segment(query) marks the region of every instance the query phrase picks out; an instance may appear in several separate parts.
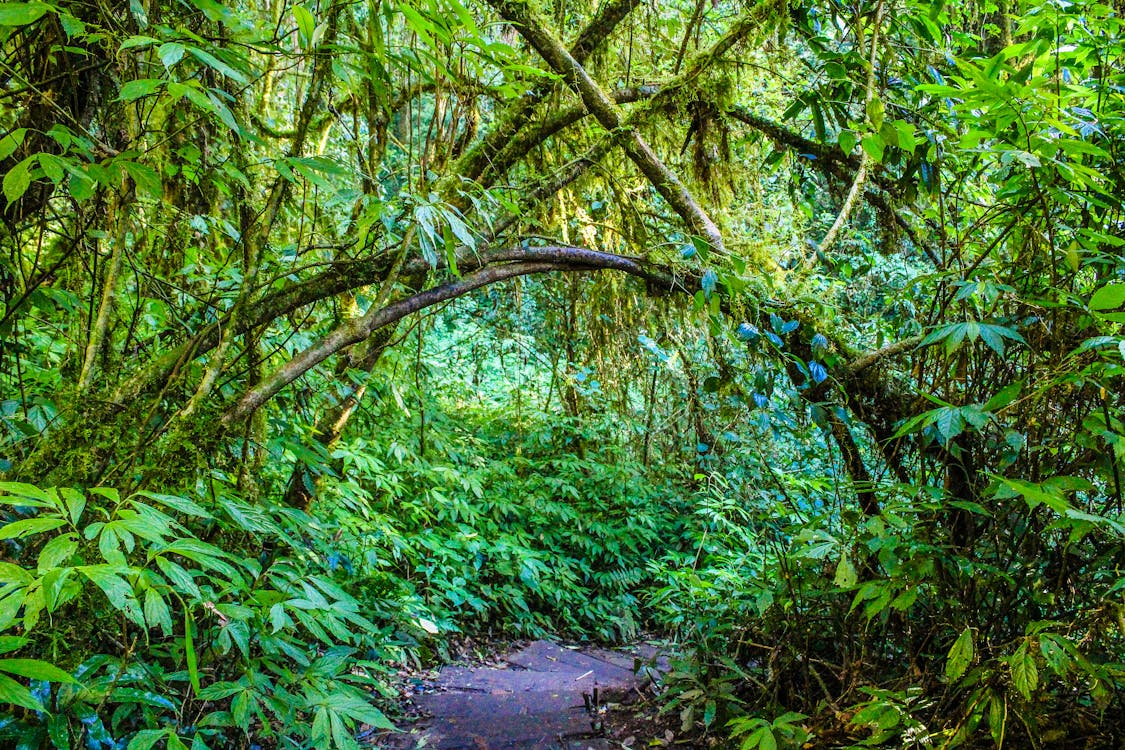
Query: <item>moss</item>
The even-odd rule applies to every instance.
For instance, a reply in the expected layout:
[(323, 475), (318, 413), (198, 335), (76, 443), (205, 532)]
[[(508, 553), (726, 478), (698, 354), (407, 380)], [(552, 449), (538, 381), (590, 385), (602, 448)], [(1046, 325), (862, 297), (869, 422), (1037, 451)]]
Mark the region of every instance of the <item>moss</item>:
[(197, 477), (212, 468), (227, 432), (220, 418), (222, 411), (221, 405), (207, 404), (199, 408), (189, 419), (176, 419), (173, 427), (161, 440), (156, 449), (150, 452), (148, 459), (139, 469), (138, 486), (160, 489), (177, 488), (191, 485)]
[[(41, 486), (89, 487), (106, 484), (123, 487), (146, 487), (164, 489), (189, 486), (200, 473), (210, 468), (210, 462), (220, 447), (225, 431), (219, 418), (221, 404), (201, 407), (189, 420), (175, 420), (170, 431), (164, 424), (166, 409), (153, 410), (148, 399), (138, 398), (128, 405), (80, 395), (75, 405), (62, 411), (61, 423), (42, 439), (28, 458), (9, 472), (12, 478)], [(167, 400), (175, 404), (187, 394), (166, 394)]]
[(59, 420), (65, 420), (43, 437), (25, 461), (13, 468), (11, 474), (16, 479), (43, 486), (90, 486), (96, 484), (120, 446), (122, 431), (128, 424), (124, 408), (107, 401), (87, 398), (69, 409), (62, 410)]

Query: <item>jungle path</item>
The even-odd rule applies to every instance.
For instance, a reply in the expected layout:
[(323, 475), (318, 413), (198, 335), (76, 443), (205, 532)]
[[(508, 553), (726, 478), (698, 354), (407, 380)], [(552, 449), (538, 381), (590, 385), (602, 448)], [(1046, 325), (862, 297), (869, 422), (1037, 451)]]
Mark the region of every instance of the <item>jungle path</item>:
[(536, 641), (502, 657), (497, 667), (442, 667), (431, 687), (413, 700), (421, 716), (408, 735), (426, 747), (447, 750), (603, 750), (610, 746), (601, 734), (606, 705), (627, 702), (649, 683), (655, 670), (668, 668), (654, 646), (640, 645), (617, 651), (592, 648), (570, 649), (548, 641)]

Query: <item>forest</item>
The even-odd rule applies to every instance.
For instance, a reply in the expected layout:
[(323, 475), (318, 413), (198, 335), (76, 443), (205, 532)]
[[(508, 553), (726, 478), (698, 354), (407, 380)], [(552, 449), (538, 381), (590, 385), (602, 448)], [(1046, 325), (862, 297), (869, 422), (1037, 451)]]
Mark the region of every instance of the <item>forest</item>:
[(1125, 5), (1115, 0), (34, 0), (0, 5), (0, 747), (104, 750), (371, 747), (402, 723), (401, 674), (453, 662), (461, 645), (543, 638), (609, 647), (657, 638), (673, 661), (649, 700), (684, 748), (1122, 748), (1125, 728)]

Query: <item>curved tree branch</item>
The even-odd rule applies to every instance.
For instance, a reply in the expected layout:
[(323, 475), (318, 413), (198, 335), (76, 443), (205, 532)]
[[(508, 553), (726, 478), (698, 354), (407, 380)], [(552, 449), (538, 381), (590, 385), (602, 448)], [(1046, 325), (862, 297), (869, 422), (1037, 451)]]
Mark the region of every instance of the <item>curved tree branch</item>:
[(229, 425), (247, 417), (286, 386), (327, 358), (346, 347), (364, 340), (376, 331), (409, 315), (444, 301), (458, 297), (478, 288), (510, 278), (553, 271), (582, 271), (612, 269), (647, 278), (665, 278), (664, 274), (652, 271), (639, 259), (575, 247), (551, 246), (539, 248), (516, 248), (490, 254), (480, 269), (461, 278), (415, 294), (378, 309), (373, 309), (360, 318), (347, 321), (330, 332), (245, 393), (223, 416), (223, 422)]

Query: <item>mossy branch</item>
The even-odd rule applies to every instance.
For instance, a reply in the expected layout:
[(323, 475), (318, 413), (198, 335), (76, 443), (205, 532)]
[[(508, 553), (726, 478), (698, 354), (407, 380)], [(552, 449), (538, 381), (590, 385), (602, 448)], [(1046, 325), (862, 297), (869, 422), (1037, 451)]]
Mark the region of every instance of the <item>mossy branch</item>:
[[(552, 83), (540, 86), (524, 94), (501, 113), (496, 124), (484, 137), (461, 156), (450, 172), (455, 179), (479, 180), (490, 167), (496, 157), (530, 123), (533, 110), (556, 90), (556, 85)], [(640, 4), (640, 0), (614, 0), (602, 8), (579, 35), (570, 51), (571, 56), (581, 64), (602, 44), (606, 41), (620, 23)], [(494, 175), (504, 172), (493, 170)]]
[(526, 6), (513, 0), (490, 0), (490, 5), (515, 26), (517, 30), (581, 98), (586, 106), (602, 126), (611, 132), (622, 131), (621, 143), (628, 157), (633, 161), (655, 189), (696, 234), (702, 237), (717, 251), (724, 251), (722, 236), (717, 226), (676, 175), (662, 162), (638, 131), (625, 125), (625, 118), (612, 100), (574, 57), (566, 49), (532, 14)]

